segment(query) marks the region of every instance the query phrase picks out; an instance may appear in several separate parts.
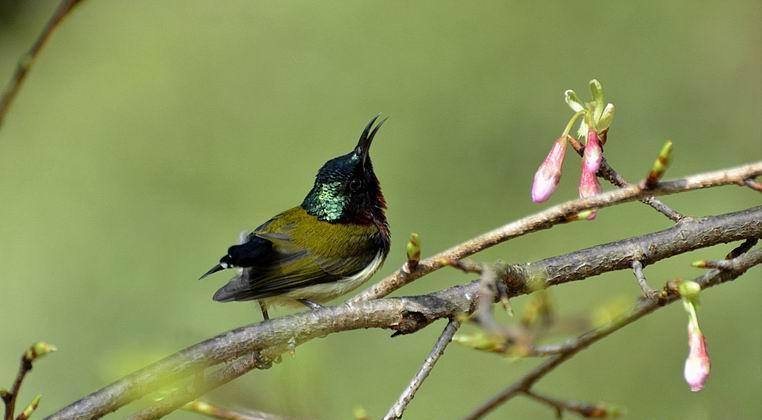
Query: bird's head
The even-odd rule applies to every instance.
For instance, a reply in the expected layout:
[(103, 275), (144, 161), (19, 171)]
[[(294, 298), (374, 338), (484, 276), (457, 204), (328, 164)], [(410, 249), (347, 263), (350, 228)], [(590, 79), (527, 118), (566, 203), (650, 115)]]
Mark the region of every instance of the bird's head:
[(302, 206), (307, 212), (321, 220), (333, 223), (353, 223), (366, 224), (374, 221), (385, 223), (384, 211), (386, 204), (380, 188), (379, 182), (374, 172), (369, 153), (370, 146), (377, 132), (386, 119), (382, 120), (373, 127), (380, 114), (372, 118), (363, 131), (355, 148), (347, 154), (332, 159), (325, 163), (319, 170), (313, 187), (304, 200)]

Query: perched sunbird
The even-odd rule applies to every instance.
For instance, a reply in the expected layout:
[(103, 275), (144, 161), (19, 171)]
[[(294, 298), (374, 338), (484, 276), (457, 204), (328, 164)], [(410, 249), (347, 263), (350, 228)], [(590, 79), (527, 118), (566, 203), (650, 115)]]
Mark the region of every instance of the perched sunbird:
[(319, 308), (320, 304), (355, 289), (372, 276), (382, 265), (390, 249), (390, 231), (385, 215), (386, 204), (369, 155), (369, 149), (374, 138), (385, 119), (373, 126), (380, 115), (375, 115), (365, 127), (355, 148), (349, 153), (329, 160), (318, 171), (314, 185), (300, 205), (280, 213), (258, 227), (253, 232), (242, 235), (240, 244), (231, 246), (219, 262), (200, 278), (228, 268), (239, 268), (240, 272), (214, 294), (213, 299), (222, 302), (258, 300), (264, 317), (268, 319), (267, 307), (274, 303), (285, 304), (299, 302), (313, 309)]

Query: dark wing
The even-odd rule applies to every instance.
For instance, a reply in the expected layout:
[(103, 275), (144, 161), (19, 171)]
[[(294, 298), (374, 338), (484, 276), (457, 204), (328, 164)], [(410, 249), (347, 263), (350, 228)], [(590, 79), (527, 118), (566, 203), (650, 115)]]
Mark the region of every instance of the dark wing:
[(357, 273), (371, 263), (381, 249), (372, 238), (379, 230), (374, 226), (365, 226), (334, 224), (312, 220), (303, 220), (304, 214), (293, 209), (283, 214), (283, 218), (261, 226), (252, 235), (271, 244), (271, 248), (266, 254), (258, 256), (243, 272), (215, 294), (214, 299), (219, 301), (242, 300), (251, 300), (274, 296), (299, 288), (340, 280)]

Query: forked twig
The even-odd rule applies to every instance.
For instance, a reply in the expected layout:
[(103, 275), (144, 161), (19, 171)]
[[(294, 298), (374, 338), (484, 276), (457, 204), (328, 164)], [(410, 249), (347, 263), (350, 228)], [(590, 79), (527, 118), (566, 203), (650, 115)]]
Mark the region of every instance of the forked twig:
[[(512, 398), (527, 391), (539, 380), (558, 366), (592, 344), (654, 311), (668, 304), (679, 300), (679, 295), (673, 291), (666, 290), (658, 300), (640, 300), (633, 311), (628, 315), (613, 322), (609, 325), (595, 330), (562, 344), (553, 346), (546, 346), (544, 350), (549, 354), (555, 353), (555, 355), (549, 358), (540, 365), (468, 414), (462, 420), (477, 420)], [(762, 249), (746, 253), (734, 259), (729, 269), (714, 269), (693, 280), (704, 289), (735, 279), (752, 267), (762, 263)]]

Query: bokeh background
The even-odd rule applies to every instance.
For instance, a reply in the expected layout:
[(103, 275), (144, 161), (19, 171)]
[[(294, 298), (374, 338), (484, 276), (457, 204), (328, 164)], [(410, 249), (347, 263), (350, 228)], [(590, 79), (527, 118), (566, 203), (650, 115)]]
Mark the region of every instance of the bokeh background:
[[(389, 117), (371, 152), (387, 198), (394, 241), (389, 259), (376, 280), (400, 267), (409, 232), (420, 232), (426, 255), (542, 208), (529, 200), (531, 176), (570, 115), (561, 93), (571, 87), (587, 98), (587, 80), (598, 77), (618, 110), (605, 152), (611, 164), (632, 181), (644, 175), (665, 138), (675, 141), (675, 160), (668, 175), (673, 177), (740, 164), (762, 157), (762, 3), (756, 0), (731, 2), (661, 1), (621, 2), (416, 1), (312, 2), (89, 0), (73, 12), (45, 47), (0, 132), (0, 383), (9, 387), (22, 349), (41, 338), (59, 346), (60, 352), (39, 362), (24, 388), (22, 403), (42, 392), (40, 414), (47, 414), (133, 370), (204, 338), (261, 319), (254, 304), (214, 304), (210, 296), (226, 279), (226, 275), (195, 281), (239, 234), (302, 200), (322, 162), (351, 148), (368, 118), (380, 111)], [(700, 315), (714, 367), (705, 391), (691, 394), (682, 378), (686, 317), (679, 304), (666, 308), (587, 350), (542, 380), (536, 388), (561, 398), (611, 402), (626, 407), (631, 419), (759, 419), (762, 415), (762, 304), (762, 270), (756, 268), (736, 282), (705, 293)], [(414, 335), (390, 339), (387, 330), (353, 331), (309, 342), (272, 369), (252, 373), (210, 395), (211, 402), (323, 419), (349, 418), (356, 406), (379, 418), (405, 387), (444, 325), (444, 321)], [(537, 360), (513, 361), (452, 345), (409, 409), (406, 419), (456, 419), (534, 366)], [(668, 221), (644, 205), (633, 203), (601, 212), (596, 221), (569, 224), (503, 244), (477, 256), (479, 260), (529, 261), (668, 227)], [(0, 81), (5, 81), (56, 5), (56, 1), (1, 1), (0, 6)], [(555, 288), (551, 294), (560, 317), (577, 317), (611, 301), (631, 302), (640, 292), (630, 272), (618, 272)], [(692, 216), (709, 215), (760, 205), (760, 196), (747, 189), (728, 187), (664, 198), (669, 205)], [(672, 258), (645, 271), (653, 285), (701, 274), (690, 261), (725, 255), (731, 244)], [(443, 270), (401, 290), (398, 294), (424, 293), (473, 279), (456, 271)], [(488, 418), (555, 418), (548, 408), (518, 397)], [(551, 204), (575, 197), (579, 160), (569, 156), (561, 186)], [(176, 413), (171, 418), (191, 418), (196, 414)], [(519, 311), (527, 298), (514, 300)]]

